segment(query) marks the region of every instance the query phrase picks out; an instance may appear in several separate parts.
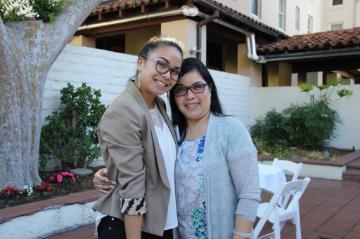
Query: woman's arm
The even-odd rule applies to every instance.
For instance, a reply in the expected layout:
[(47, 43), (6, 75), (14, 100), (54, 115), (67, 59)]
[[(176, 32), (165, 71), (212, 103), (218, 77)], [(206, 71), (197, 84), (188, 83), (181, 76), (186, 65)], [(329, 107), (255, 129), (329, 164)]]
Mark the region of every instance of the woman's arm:
[(128, 215), (124, 215), (124, 219), (126, 236), (127, 239), (140, 239), (141, 237), (141, 231), (143, 216)]
[(144, 122), (138, 111), (131, 107), (123, 102), (123, 104), (116, 104), (104, 114), (98, 128), (98, 136), (104, 159), (107, 164), (108, 173), (113, 177), (116, 175), (116, 190), (111, 192), (119, 194), (120, 203), (119, 207), (124, 219), (126, 233), (126, 237), (130, 239), (140, 239), (143, 216), (147, 211), (145, 185), (145, 168), (143, 160), (143, 156), (142, 135)]
[(243, 238), (250, 238), (253, 225), (254, 220), (255, 222), (257, 208), (260, 200), (260, 191), (258, 173), (257, 151), (247, 130), (241, 122), (235, 119), (230, 119), (230, 121), (227, 125), (227, 130), (225, 131), (227, 135), (227, 158), (229, 169), (238, 197), (238, 203), (235, 214), (237, 213), (234, 231), (234, 238), (238, 239)]

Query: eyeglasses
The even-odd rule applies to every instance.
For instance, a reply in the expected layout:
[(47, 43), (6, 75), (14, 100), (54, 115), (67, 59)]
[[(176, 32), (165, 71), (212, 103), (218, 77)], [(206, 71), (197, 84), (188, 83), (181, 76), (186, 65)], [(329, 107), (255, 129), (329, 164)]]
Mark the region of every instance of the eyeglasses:
[(175, 86), (173, 91), (175, 96), (183, 96), (187, 95), (188, 91), (188, 90), (192, 90), (190, 91), (195, 94), (200, 94), (204, 92), (205, 91), (205, 87), (209, 84), (198, 82), (195, 83), (188, 87), (181, 85), (179, 85)]
[(172, 80), (177, 81), (180, 77), (181, 71), (179, 67), (171, 68), (170, 68), (169, 64), (164, 61), (160, 60), (155, 60), (150, 58), (146, 56), (141, 56), (143, 57), (146, 59), (147, 59), (156, 63), (155, 68), (157, 72), (161, 74), (165, 74), (170, 71), (170, 76)]

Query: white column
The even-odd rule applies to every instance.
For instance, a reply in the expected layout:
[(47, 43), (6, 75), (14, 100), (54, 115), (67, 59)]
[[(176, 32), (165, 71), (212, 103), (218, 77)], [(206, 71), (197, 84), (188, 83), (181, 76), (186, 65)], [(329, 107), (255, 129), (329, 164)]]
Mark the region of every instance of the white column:
[(298, 86), (298, 73), (292, 73), (291, 76), (291, 86)]

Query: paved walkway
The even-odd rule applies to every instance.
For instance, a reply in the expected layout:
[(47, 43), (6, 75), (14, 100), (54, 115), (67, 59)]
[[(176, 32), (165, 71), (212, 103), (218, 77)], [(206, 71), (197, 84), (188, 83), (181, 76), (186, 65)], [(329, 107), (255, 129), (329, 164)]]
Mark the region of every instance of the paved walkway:
[[(346, 181), (343, 182), (339, 181), (320, 179), (312, 179), (301, 201), (301, 220), (303, 239), (360, 239), (360, 182)], [(64, 233), (48, 238), (50, 239), (95, 239), (94, 232), (94, 226), (92, 224)], [(282, 239), (291, 239), (295, 238), (295, 230), (293, 225), (287, 224), (282, 232)]]

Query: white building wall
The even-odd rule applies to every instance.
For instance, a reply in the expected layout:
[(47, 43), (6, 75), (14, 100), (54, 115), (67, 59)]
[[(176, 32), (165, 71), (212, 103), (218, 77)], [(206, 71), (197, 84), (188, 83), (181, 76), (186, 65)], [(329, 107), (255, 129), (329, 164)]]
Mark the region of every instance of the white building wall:
[(360, 26), (359, 18), (360, 12), (360, 0), (344, 0), (342, 5), (338, 5), (334, 6), (332, 4), (332, 0), (323, 0), (323, 16), (322, 31), (330, 30), (330, 26), (333, 24), (342, 23), (343, 29), (351, 28)]
[[(108, 105), (124, 90), (128, 79), (134, 75), (135, 69), (136, 56), (123, 54), (91, 48), (68, 45), (60, 55), (50, 70), (45, 87), (43, 106), (43, 119), (52, 112), (56, 110), (60, 107), (60, 89), (66, 86), (68, 82), (78, 87), (84, 82), (96, 89), (100, 89), (102, 94), (102, 103)], [(249, 97), (250, 79), (244, 76), (216, 71), (210, 70), (211, 73), (216, 83), (225, 113), (233, 115), (243, 121), (246, 126), (250, 123), (249, 103)], [(162, 97), (166, 100), (166, 94)]]
[[(260, 0), (260, 16), (258, 17), (251, 13), (252, 0), (217, 0), (217, 1), (239, 12), (251, 17), (268, 25), (274, 28), (284, 32), (289, 35), (296, 35), (303, 34), (307, 33), (307, 21), (308, 15), (312, 16), (314, 21), (313, 26), (314, 32), (317, 32), (321, 30), (321, 0), (286, 0), (285, 25), (285, 29), (280, 29), (278, 26), (278, 20), (279, 0)], [(296, 6), (300, 6), (300, 30), (296, 30), (295, 25), (295, 12)]]

